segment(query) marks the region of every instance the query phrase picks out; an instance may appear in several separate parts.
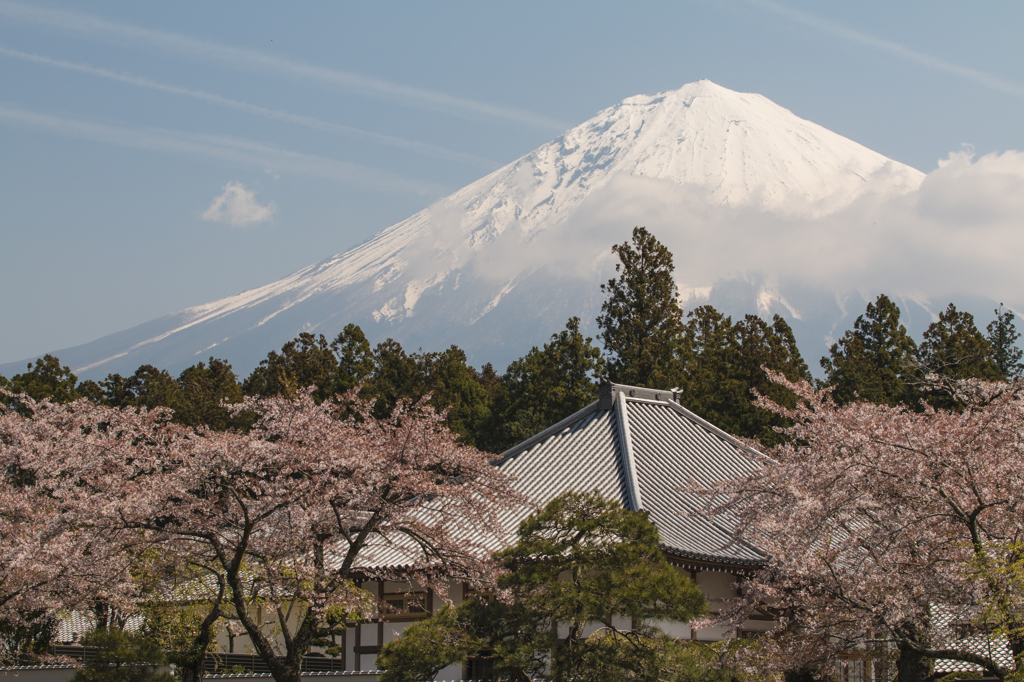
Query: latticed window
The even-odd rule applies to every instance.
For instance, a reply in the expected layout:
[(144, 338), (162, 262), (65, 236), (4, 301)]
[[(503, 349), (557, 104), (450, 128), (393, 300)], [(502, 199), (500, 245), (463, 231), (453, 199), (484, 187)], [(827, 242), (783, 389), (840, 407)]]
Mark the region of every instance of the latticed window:
[(391, 614), (425, 614), (427, 611), (427, 593), (423, 592), (414, 592), (416, 593), (394, 594), (384, 594), (383, 601), (392, 609)]

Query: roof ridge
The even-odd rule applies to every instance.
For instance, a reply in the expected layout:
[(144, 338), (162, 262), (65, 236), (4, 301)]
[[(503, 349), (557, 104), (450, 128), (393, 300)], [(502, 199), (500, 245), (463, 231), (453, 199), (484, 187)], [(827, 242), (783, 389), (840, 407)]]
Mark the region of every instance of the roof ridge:
[(631, 439), (626, 406), (626, 398), (625, 393), (619, 392), (617, 398), (618, 404), (616, 412), (617, 422), (621, 444), (620, 453), (626, 480), (626, 487), (632, 511), (643, 511), (643, 505), (635, 461), (633, 456)]

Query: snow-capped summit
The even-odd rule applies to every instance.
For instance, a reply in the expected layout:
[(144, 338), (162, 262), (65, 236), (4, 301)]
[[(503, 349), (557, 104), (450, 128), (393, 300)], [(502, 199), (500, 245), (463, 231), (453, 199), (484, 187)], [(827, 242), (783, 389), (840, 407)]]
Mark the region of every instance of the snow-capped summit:
[(670, 92), (629, 97), (530, 153), (385, 230), (364, 243), (265, 286), (179, 312), (57, 354), (82, 376), (103, 376), (110, 372), (131, 372), (143, 362), (178, 370), (210, 355), (228, 358), (239, 372), (248, 372), (265, 354), (303, 330), (333, 336), (348, 322), (359, 323), (373, 342), (391, 335), (410, 347), (441, 348), (454, 343), (466, 349), (475, 362), (493, 361), (499, 368), (560, 328), (571, 314), (591, 321), (600, 303), (599, 280), (608, 273), (610, 244), (623, 241), (632, 225), (644, 223), (670, 246), (683, 242), (688, 253), (675, 252), (682, 285), (712, 284), (684, 279), (687, 259), (700, 253), (695, 235), (665, 235), (657, 211), (729, 211), (801, 222), (831, 214), (870, 194), (899, 195), (917, 189), (925, 175), (795, 115), (760, 95), (734, 92), (704, 79)]

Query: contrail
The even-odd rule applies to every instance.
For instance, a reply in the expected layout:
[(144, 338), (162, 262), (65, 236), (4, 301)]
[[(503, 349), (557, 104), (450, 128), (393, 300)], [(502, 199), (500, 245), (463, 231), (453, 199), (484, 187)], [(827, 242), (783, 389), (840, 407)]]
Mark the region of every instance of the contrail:
[(169, 32), (160, 31), (107, 20), (81, 13), (41, 8), (6, 0), (0, 0), (0, 13), (9, 17), (107, 40), (114, 39), (161, 49), (189, 58), (204, 57), (236, 69), (269, 73), (330, 88), (338, 88), (383, 96), (419, 108), (446, 111), (463, 115), (485, 116), (517, 122), (541, 128), (563, 131), (570, 126), (562, 122), (525, 111), (453, 96), (443, 93), (399, 84), (351, 72), (317, 66), (244, 48), (233, 47)]
[(272, 109), (224, 97), (213, 93), (166, 84), (149, 79), (73, 62), (50, 58), (0, 46), (0, 54), (35, 63), (86, 74), (119, 82), (204, 101), (251, 114), (323, 131), (355, 137), (436, 157), (459, 161), (494, 170), (500, 165), (494, 161), (429, 144), (363, 130), (302, 115)]
[(916, 51), (899, 44), (849, 29), (832, 22), (777, 3), (772, 0), (748, 0), (749, 4), (785, 17), (802, 24), (873, 48), (908, 60), (931, 69), (960, 77), (979, 84), (996, 91), (1024, 98), (1024, 87), (979, 70), (957, 65), (936, 57)]
[(265, 145), (248, 140), (220, 135), (198, 134), (155, 128), (128, 128), (41, 113), (0, 104), (0, 120), (40, 128), (66, 136), (103, 142), (131, 148), (199, 155), (237, 163), (333, 180), (375, 190), (407, 192), (428, 196), (437, 196), (446, 193), (446, 188), (436, 184), (423, 182), (361, 165)]

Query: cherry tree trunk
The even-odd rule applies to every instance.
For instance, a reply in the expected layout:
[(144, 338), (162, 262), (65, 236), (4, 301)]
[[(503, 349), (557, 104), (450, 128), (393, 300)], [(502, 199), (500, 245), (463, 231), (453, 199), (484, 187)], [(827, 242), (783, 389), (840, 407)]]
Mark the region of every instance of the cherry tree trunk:
[(897, 682), (924, 682), (930, 677), (931, 673), (930, 666), (928, 660), (918, 652), (907, 647), (900, 647), (899, 652), (899, 657), (896, 664), (897, 672)]
[(191, 660), (183, 662), (183, 664), (177, 666), (182, 682), (201, 682), (204, 676), (203, 657), (200, 657), (196, 660)]

